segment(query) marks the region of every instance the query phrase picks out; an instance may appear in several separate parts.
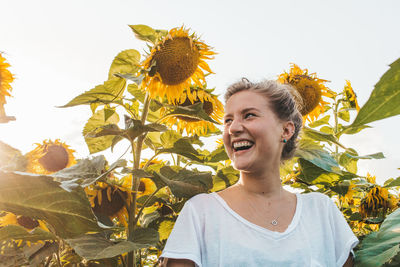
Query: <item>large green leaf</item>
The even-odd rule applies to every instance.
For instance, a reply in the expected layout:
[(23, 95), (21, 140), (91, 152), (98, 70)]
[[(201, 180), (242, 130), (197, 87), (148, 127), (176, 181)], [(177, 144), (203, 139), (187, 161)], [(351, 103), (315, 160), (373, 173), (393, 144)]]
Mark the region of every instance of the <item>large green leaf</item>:
[(105, 174), (104, 171), (107, 162), (102, 154), (91, 159), (82, 159), (76, 164), (68, 168), (59, 171), (51, 175), (52, 177), (56, 178), (57, 181), (61, 182), (61, 187), (68, 191), (72, 190), (78, 186), (85, 187), (93, 183), (97, 180), (103, 176), (101, 175), (108, 174), (112, 170), (118, 167), (124, 166), (123, 161), (121, 166), (117, 165), (112, 165), (109, 170)]
[(68, 238), (83, 234), (87, 232), (95, 232), (101, 230), (91, 210), (90, 204), (82, 188), (69, 192), (61, 188), (59, 182), (53, 181), (52, 177), (46, 176), (42, 176), (26, 173), (0, 171), (0, 210), (8, 211), (20, 215), (24, 215), (36, 219), (40, 219), (44, 220), (54, 228), (55, 234), (63, 238)]
[(88, 260), (102, 259), (106, 258), (110, 258), (139, 249), (148, 247), (156, 245), (159, 239), (158, 233), (156, 230), (149, 228), (141, 228), (135, 230), (133, 236), (133, 242), (130, 241), (114, 242), (110, 240), (99, 234), (94, 234), (86, 235), (73, 239), (66, 239), (67, 242), (79, 255)]
[(125, 50), (119, 53), (114, 59), (111, 65), (109, 72), (109, 79), (113, 78), (114, 74), (116, 73), (123, 74), (132, 73), (136, 73), (139, 69), (138, 65), (140, 64), (140, 54), (137, 50), (133, 49), (128, 49), (130, 50)]
[(213, 187), (211, 191), (218, 191), (226, 188), (234, 184), (238, 181), (239, 177), (239, 172), (236, 170), (231, 166), (227, 167), (225, 167), (217, 171), (216, 175), (213, 176)]
[(125, 88), (126, 83), (125, 79), (114, 77), (100, 85), (99, 85), (92, 89), (76, 97), (69, 102), (65, 105), (60, 107), (70, 107), (78, 105), (90, 104), (97, 103), (107, 104), (112, 102), (116, 100), (121, 97)]
[(367, 102), (363, 105), (354, 121), (351, 125), (351, 127), (355, 127), (367, 124), (371, 122), (379, 120), (400, 114), (400, 58), (394, 62), (390, 65), (390, 69), (384, 74), (376, 85)]
[(345, 147), (340, 143), (336, 137), (331, 134), (326, 133), (319, 131), (306, 127), (304, 127), (303, 130), (303, 134), (304, 136), (313, 140), (320, 141), (324, 141), (335, 144), (345, 149)]
[[(400, 251), (400, 209), (397, 209), (385, 219), (380, 228), (379, 232), (373, 232), (363, 239), (360, 245), (360, 249), (356, 253), (356, 266), (371, 267), (376, 267), (381, 266), (386, 263), (394, 264), (391, 266), (399, 266), (400, 264), (399, 257), (394, 256), (399, 255)], [(395, 259), (398, 262), (394, 262)]]
[(309, 140), (301, 140), (299, 144), (299, 148), (295, 151), (295, 156), (307, 161), (327, 172), (332, 172), (336, 173), (341, 174), (339, 169), (338, 164), (334, 158), (329, 153), (322, 149), (322, 147), (315, 143)]
[(40, 228), (36, 228), (32, 230), (29, 231), (23, 227), (18, 225), (7, 225), (7, 226), (0, 228), (0, 240), (21, 240), (33, 242), (49, 240), (57, 240), (57, 237), (53, 234)]
[(159, 150), (159, 153), (173, 153), (186, 157), (186, 158), (200, 162), (203, 162), (203, 159), (199, 152), (195, 149), (194, 148), (191, 143), (189, 138), (185, 137), (184, 137), (174, 142), (174, 143), (172, 148), (166, 148)]
[(205, 193), (209, 191), (212, 187), (212, 177), (211, 173), (206, 172), (192, 171), (186, 169), (182, 169), (177, 172), (169, 166), (165, 166), (161, 168), (160, 173), (154, 172), (153, 174), (156, 179), (160, 180), (167, 185), (168, 185), (172, 192), (176, 197), (180, 197), (189, 198), (200, 193)]
[(106, 122), (104, 119), (105, 117), (104, 110), (100, 110), (93, 114), (92, 116), (88, 121), (85, 126), (83, 130), (83, 134), (85, 137), (85, 140), (91, 154), (102, 151), (110, 147), (112, 144), (114, 136), (108, 135), (110, 136), (103, 136), (94, 138), (86, 137), (87, 134), (91, 133), (96, 130), (101, 128), (103, 126), (110, 124), (117, 124), (119, 120), (119, 117), (117, 113), (114, 113), (111, 117), (110, 116)]

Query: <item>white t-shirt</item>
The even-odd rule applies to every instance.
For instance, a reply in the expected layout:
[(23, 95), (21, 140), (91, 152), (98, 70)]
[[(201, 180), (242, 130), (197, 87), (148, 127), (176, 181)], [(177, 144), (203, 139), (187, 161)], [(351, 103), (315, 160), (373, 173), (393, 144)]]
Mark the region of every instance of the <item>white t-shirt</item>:
[(237, 266), (249, 267), (254, 266), (325, 266), (343, 266), (347, 259), (351, 250), (358, 244), (358, 240), (351, 230), (343, 216), (331, 199), (321, 193), (296, 194), (297, 198), (296, 211), (291, 223), (283, 233), (272, 231), (259, 226), (248, 221), (232, 210), (222, 198), (216, 193), (198, 195), (187, 201), (179, 216), (163, 251), (161, 257), (192, 260), (198, 266), (203, 267), (226, 266), (232, 267)]

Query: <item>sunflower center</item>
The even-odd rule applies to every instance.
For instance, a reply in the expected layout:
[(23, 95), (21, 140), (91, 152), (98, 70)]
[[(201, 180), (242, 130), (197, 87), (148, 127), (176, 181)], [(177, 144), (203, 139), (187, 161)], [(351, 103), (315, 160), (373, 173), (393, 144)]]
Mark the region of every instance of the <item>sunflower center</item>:
[(54, 172), (64, 169), (68, 164), (69, 160), (69, 158), (67, 150), (61, 145), (52, 144), (54, 145), (49, 145), (45, 150), (45, 155), (41, 157), (38, 161), (47, 171)]
[(107, 194), (107, 187), (106, 189), (102, 189), (101, 193), (102, 195), (102, 201), (100, 205), (98, 203), (98, 197), (96, 196), (94, 200), (95, 204), (93, 211), (96, 213), (105, 215), (109, 217), (114, 215), (124, 207), (124, 200), (127, 196), (127, 193), (118, 189), (114, 190), (112, 190), (111, 195), (111, 201), (109, 201)]
[(25, 216), (19, 216), (17, 219), (18, 224), (28, 229), (32, 229), (38, 226), (40, 226), (39, 225), (38, 221), (29, 217)]
[[(205, 100), (204, 99), (203, 105), (203, 109), (206, 114), (210, 116), (213, 112), (213, 106), (212, 102)], [(176, 117), (187, 122), (195, 122), (200, 121), (200, 119), (184, 116), (178, 116)], [(191, 105), (196, 104), (200, 102), (200, 100), (197, 100), (192, 104), (188, 98), (187, 98), (184, 103), (180, 104), (179, 105), (179, 106), (186, 107)]]
[(197, 47), (192, 45), (192, 40), (187, 37), (177, 37), (175, 38), (166, 40), (162, 45), (160, 49), (155, 53), (154, 58), (156, 61), (157, 66), (157, 70), (161, 76), (163, 84), (172, 85), (176, 85), (181, 83), (188, 79), (196, 70), (198, 66), (199, 60), (200, 55)]
[(304, 105), (300, 111), (303, 116), (306, 115), (315, 109), (318, 105), (321, 100), (322, 94), (320, 86), (317, 81), (316, 81), (309, 77), (305, 75), (296, 75), (294, 79), (294, 85), (301, 96), (303, 100)]

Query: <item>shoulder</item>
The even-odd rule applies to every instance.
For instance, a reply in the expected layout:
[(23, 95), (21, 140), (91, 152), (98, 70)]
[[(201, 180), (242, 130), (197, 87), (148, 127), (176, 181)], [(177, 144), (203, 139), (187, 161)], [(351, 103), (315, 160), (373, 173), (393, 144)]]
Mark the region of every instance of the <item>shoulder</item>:
[(333, 201), (326, 195), (318, 192), (312, 192), (310, 193), (300, 194), (303, 200), (311, 202), (329, 202)]
[(191, 198), (187, 201), (185, 205), (188, 206), (192, 207), (196, 209), (207, 208), (208, 206), (208, 208), (215, 206), (212, 204), (216, 202), (214, 201), (217, 201), (214, 195), (216, 193), (203, 193), (196, 195)]
[(332, 199), (326, 195), (321, 193), (316, 192), (312, 192), (310, 193), (300, 194), (304, 206), (305, 206), (309, 208), (314, 207), (318, 209), (325, 209), (331, 206), (335, 205)]

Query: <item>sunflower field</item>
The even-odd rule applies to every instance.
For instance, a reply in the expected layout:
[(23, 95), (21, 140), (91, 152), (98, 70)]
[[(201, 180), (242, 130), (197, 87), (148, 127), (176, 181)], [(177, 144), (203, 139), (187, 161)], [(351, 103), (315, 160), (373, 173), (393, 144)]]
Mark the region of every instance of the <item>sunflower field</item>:
[[(155, 266), (176, 219), (186, 200), (197, 194), (219, 191), (238, 181), (238, 173), (230, 164), (222, 143), (218, 138), (223, 111), (223, 106), (212, 88), (208, 88), (206, 78), (213, 73), (208, 64), (217, 53), (194, 33), (183, 27), (166, 30), (157, 30), (145, 25), (130, 25), (135, 37), (147, 43), (148, 51), (143, 54), (134, 49), (123, 50), (114, 58), (104, 83), (73, 98), (61, 108), (87, 105), (93, 113), (82, 128), (83, 137), (92, 156), (76, 160), (73, 148), (60, 140), (44, 140), (26, 154), (0, 141), (0, 266)], [(298, 149), (294, 158), (286, 162), (281, 169), (282, 182), (285, 188), (306, 193), (314, 191), (324, 193), (333, 199), (360, 240), (355, 252), (357, 266), (400, 266), (400, 214), (399, 203), (400, 177), (378, 184), (373, 173), (365, 176), (358, 175), (358, 160), (377, 160), (385, 157), (379, 151), (369, 155), (361, 155), (354, 149), (342, 143), (341, 137), (345, 135), (359, 135), (372, 122), (400, 114), (400, 58), (394, 62), (376, 85), (367, 102), (360, 108), (350, 81), (345, 81), (342, 89), (334, 90), (328, 87), (329, 82), (304, 68), (292, 63), (287, 71), (277, 75), (277, 81), (290, 84), (298, 91), (303, 103), (304, 128), (298, 141)], [(6, 97), (11, 95), (13, 76), (8, 69), (10, 65), (0, 53), (0, 124), (16, 119), (5, 112)], [(128, 149), (114, 162), (108, 162), (100, 152), (113, 149), (120, 144), (128, 144)]]

